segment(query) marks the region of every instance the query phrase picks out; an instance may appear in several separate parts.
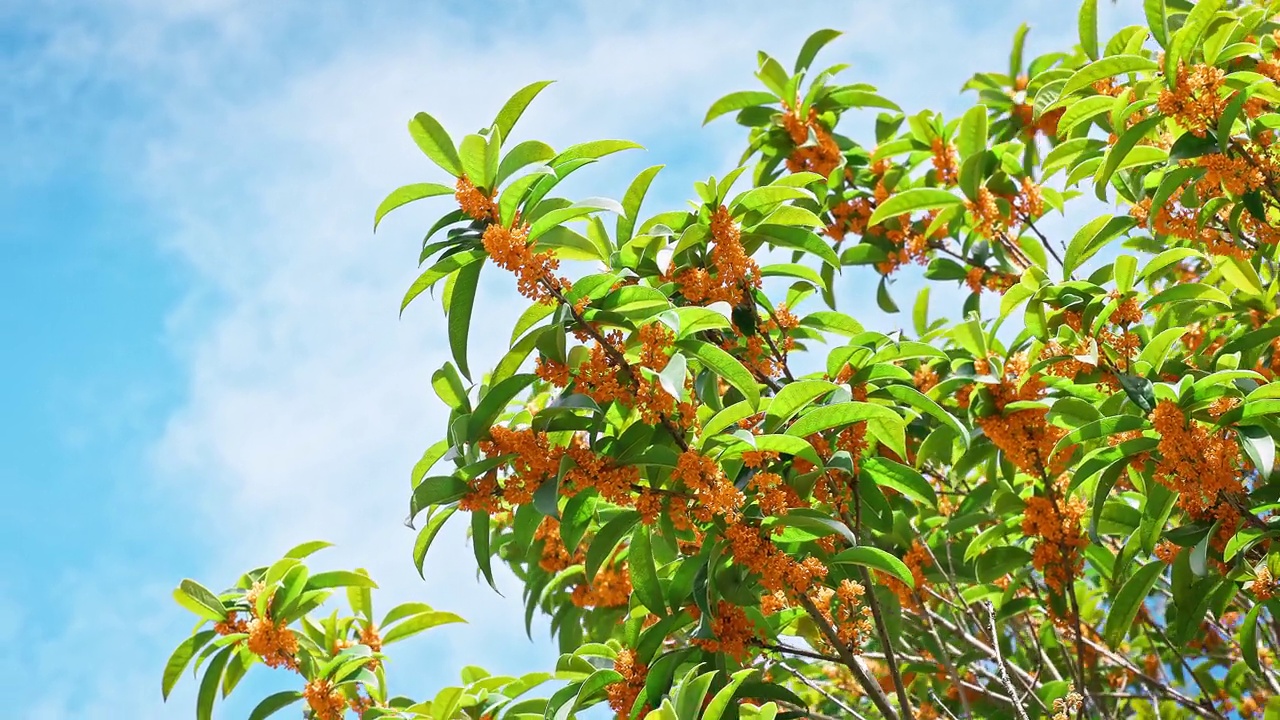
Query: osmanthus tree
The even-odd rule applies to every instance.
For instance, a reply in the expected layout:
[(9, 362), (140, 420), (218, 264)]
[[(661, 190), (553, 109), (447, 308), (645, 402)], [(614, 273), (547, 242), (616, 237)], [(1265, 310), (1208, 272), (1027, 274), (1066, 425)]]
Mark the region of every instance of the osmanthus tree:
[[(459, 206), (429, 229), (406, 305), (429, 289), (440, 291), (453, 358), (432, 381), (449, 410), (446, 435), (414, 466), (410, 518), (418, 523), (417, 568), (440, 529), (457, 515), (468, 518), (479, 573), (492, 582), (495, 559), (521, 580), (527, 621), (544, 612), (564, 654), (553, 671), (510, 679), (467, 667), (460, 684), (423, 701), (390, 693), (385, 676), (384, 645), (458, 617), (417, 603), (396, 607), (375, 623), (367, 575), (307, 571), (308, 544), (219, 594), (185, 580), (176, 596), (203, 621), (166, 667), (165, 693), (195, 659), (200, 718), (258, 662), (299, 672), (298, 689), (267, 697), (253, 719), (300, 701), (308, 718), (563, 719), (605, 703), (621, 719), (805, 718), (1280, 717), (1277, 523), (1280, 483), (1273, 477), (1280, 402), (1280, 319), (1276, 304), (1280, 203), (1280, 29), (1269, 2), (1146, 0), (1147, 23), (1098, 39), (1095, 0), (1081, 7), (1079, 48), (1023, 61), (1024, 28), (1017, 33), (1008, 71), (977, 74), (966, 86), (980, 101), (959, 118), (904, 113), (866, 84), (837, 84), (842, 65), (814, 72), (814, 55), (838, 33), (824, 29), (806, 41), (792, 70), (760, 53), (757, 89), (730, 94), (713, 104), (707, 120), (732, 113), (750, 133), (742, 168), (697, 184), (694, 207), (645, 217), (640, 206), (658, 166), (640, 173), (620, 201), (555, 197), (568, 174), (635, 144), (609, 139), (556, 150), (537, 140), (509, 143), (517, 118), (547, 83), (531, 84), (508, 101), (489, 128), (455, 141), (425, 112), (409, 123), (414, 142), (454, 182), (413, 184), (392, 192), (375, 216), (428, 196), (454, 195)], [(874, 333), (835, 306), (842, 284), (880, 275), (879, 308), (896, 313), (885, 278), (919, 264), (926, 280), (970, 288), (959, 323), (929, 318), (927, 287), (915, 302), (910, 332)], [(512, 275), (528, 305), (511, 333), (510, 351), (485, 374), (474, 372), (466, 352), (479, 276), (489, 264)], [(1116, 207), (1065, 237), (1048, 237), (1037, 223), (1084, 191)], [(861, 142), (836, 131), (845, 113), (875, 111), (874, 137)], [(319, 614), (335, 588), (345, 588), (352, 614)], [(982, 293), (998, 295), (999, 312), (983, 317)]]

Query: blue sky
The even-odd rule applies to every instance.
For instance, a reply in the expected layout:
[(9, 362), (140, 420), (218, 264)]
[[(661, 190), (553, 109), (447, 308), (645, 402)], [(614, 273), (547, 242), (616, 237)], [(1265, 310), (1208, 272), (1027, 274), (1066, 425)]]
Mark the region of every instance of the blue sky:
[[(639, 168), (666, 163), (646, 212), (682, 206), (694, 180), (732, 168), (744, 139), (730, 120), (699, 128), (706, 106), (725, 92), (753, 87), (754, 51), (763, 47), (789, 62), (804, 36), (821, 25), (848, 32), (823, 58), (854, 65), (847, 78), (874, 83), (910, 110), (931, 106), (954, 114), (965, 106), (957, 88), (975, 70), (1006, 68), (1010, 35), (1021, 20), (1032, 22), (1031, 51), (1042, 52), (1074, 41), (1074, 3), (1051, 1), (656, 2), (564, 3), (511, 2), (485, 7), (459, 2), (296, 2), (69, 0), (0, 5), (0, 153), (1, 256), (0, 477), (11, 499), (0, 510), (0, 637), (0, 691), (19, 718), (186, 718), (193, 712), (189, 681), (166, 706), (159, 697), (159, 668), (191, 623), (168, 594), (184, 575), (218, 586), (306, 539), (338, 542), (315, 563), (370, 567), (390, 602), (420, 598), (472, 620), (403, 646), (391, 671), (403, 693), (430, 695), (467, 663), (512, 673), (544, 667), (554, 658), (548, 644), (524, 640), (515, 582), (505, 577), (505, 600), (477, 583), (459, 531), (441, 540), (422, 584), (408, 559), (413, 535), (402, 526), (409, 466), (440, 431), (440, 410), (427, 378), (446, 357), (438, 308), (425, 300), (397, 320), (398, 299), (415, 273), (416, 244), (443, 204), (405, 209), (370, 235), (372, 210), (389, 188), (439, 177), (406, 137), (405, 122), (417, 110), (429, 110), (457, 134), (482, 126), (512, 90), (539, 78), (558, 80), (527, 114), (519, 129), (559, 147), (585, 139), (624, 136), (650, 148), (581, 173), (573, 193), (618, 196)], [(489, 273), (478, 315), (499, 329), (476, 338), (473, 365), (492, 364), (519, 308), (507, 279)], [(870, 278), (853, 274), (842, 294), (855, 314), (874, 314)], [(243, 717), (249, 691), (217, 715)], [(1124, 24), (1104, 6), (1108, 28)], [(1126, 24), (1139, 14), (1125, 2)]]

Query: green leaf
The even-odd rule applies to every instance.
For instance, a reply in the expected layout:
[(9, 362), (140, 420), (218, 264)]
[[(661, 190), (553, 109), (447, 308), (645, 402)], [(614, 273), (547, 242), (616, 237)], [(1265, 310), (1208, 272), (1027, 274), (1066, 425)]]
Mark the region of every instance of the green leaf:
[(1181, 248), (1175, 247), (1163, 251), (1149, 262), (1137, 276), (1137, 280), (1142, 281), (1181, 261), (1191, 257), (1204, 258), (1204, 254), (1193, 248)]
[(1031, 565), (1031, 553), (1019, 547), (1013, 546), (998, 546), (990, 549), (978, 557), (975, 562), (975, 572), (978, 580), (983, 583), (990, 583), (1011, 572)]
[(584, 568), (587, 582), (591, 582), (599, 569), (612, 554), (619, 541), (631, 530), (639, 520), (639, 513), (632, 510), (627, 510), (618, 514), (602, 526), (591, 541), (585, 556)]
[[(1143, 139), (1165, 119), (1157, 115), (1141, 121), (1125, 131), (1106, 153), (1104, 163), (1097, 171), (1094, 178), (1097, 198), (1106, 201), (1106, 191), (1113, 174), (1122, 167), (1131, 151), (1135, 151), (1138, 142)], [(1143, 151), (1154, 151), (1158, 157), (1163, 157), (1163, 151), (1158, 148), (1144, 147)]]
[(265, 698), (257, 704), (250, 713), (248, 720), (264, 720), (278, 711), (303, 699), (303, 694), (298, 691), (290, 690), (275, 693)]
[(935, 419), (951, 430), (962, 443), (968, 445), (968, 431), (959, 420), (935, 401), (910, 385), (887, 385), (883, 390), (895, 399)]
[(458, 252), (443, 258), (432, 266), (414, 281), (403, 298), (400, 309), (402, 314), (409, 303), (413, 301), (420, 294), (445, 278), (469, 264), (482, 262), (487, 255), (482, 248)]
[(829, 430), (848, 426), (857, 422), (874, 420), (884, 422), (903, 424), (902, 418), (891, 410), (882, 406), (863, 402), (850, 401), (817, 407), (804, 414), (789, 427), (785, 434), (802, 437)]
[(487, 189), (485, 178), (487, 161), (487, 139), (483, 136), (476, 133), (464, 136), (459, 146), (459, 152), (464, 174), (475, 186)]
[(1071, 76), (1063, 86), (1060, 92), (1058, 103), (1065, 104), (1068, 97), (1074, 93), (1091, 86), (1097, 81), (1121, 74), (1156, 70), (1159, 66), (1153, 60), (1137, 55), (1117, 55), (1107, 57), (1086, 65)]
[(224, 648), (215, 655), (209, 663), (200, 684), (197, 697), (196, 720), (212, 720), (213, 706), (222, 677), (227, 664), (236, 648), (232, 646)]
[(888, 276), (882, 276), (878, 284), (876, 297), (878, 307), (883, 311), (890, 314), (899, 312), (898, 307), (888, 292), (887, 285), (889, 281)]
[(631, 141), (621, 140), (598, 140), (572, 146), (563, 151), (550, 162), (553, 167), (558, 167), (575, 160), (592, 159), (597, 159), (606, 155), (629, 149), (644, 149), (641, 145)]
[(1137, 221), (1129, 216), (1114, 216), (1104, 215), (1096, 218), (1085, 225), (1077, 232), (1068, 245), (1063, 261), (1064, 279), (1069, 279), (1073, 271), (1103, 248), (1109, 241), (1137, 225)]
[(1019, 27), (1015, 33), (1010, 58), (1010, 66), (1009, 74), (1011, 78), (1015, 78), (1022, 72), (1025, 38), (1030, 26), (1024, 23)]
[(890, 487), (917, 502), (923, 503), (936, 508), (937, 498), (935, 490), (919, 472), (910, 467), (883, 457), (872, 457), (862, 460), (861, 469), (879, 486)]
[(1187, 301), (1208, 302), (1230, 307), (1230, 298), (1218, 288), (1202, 283), (1182, 283), (1171, 286), (1152, 297), (1143, 306), (1144, 310), (1160, 305)]
[(410, 521), (423, 509), (434, 506), (446, 504), (456, 501), (468, 492), (470, 488), (467, 482), (455, 476), (433, 476), (426, 478), (416, 486), (411, 497), (410, 516)]
[(382, 218), (391, 211), (411, 202), (429, 197), (452, 194), (455, 190), (447, 186), (435, 183), (417, 183), (403, 186), (390, 193), (380, 204), (375, 212), (374, 227), (375, 233)]
[(509, 138), (515, 124), (534, 98), (553, 81), (537, 81), (520, 89), (506, 102), (497, 115), (494, 124), (503, 138)]
[(1078, 26), (1080, 45), (1088, 57), (1095, 61), (1099, 59), (1098, 34), (1097, 0), (1084, 0), (1078, 14)]
[(1118, 647), (1128, 632), (1156, 581), (1165, 569), (1165, 562), (1158, 560), (1145, 565), (1128, 578), (1112, 601), (1105, 620), (1104, 638), (1109, 646)]
[(1264, 673), (1259, 661), (1257, 633), (1258, 617), (1261, 611), (1267, 606), (1263, 603), (1257, 603), (1249, 611), (1242, 622), (1239, 632), (1239, 641), (1244, 662), (1256, 674), (1260, 676)]
[(311, 576), (306, 585), (308, 590), (312, 590), (343, 587), (364, 587), (376, 589), (377, 585), (369, 576), (352, 571), (336, 570), (318, 573)]
[(469, 409), (469, 401), (466, 390), (456, 369), (451, 363), (447, 363), (432, 374), (432, 385), (437, 395), (449, 408), (464, 412)]
[(839, 388), (837, 384), (822, 380), (799, 380), (784, 386), (771, 401), (767, 409), (765, 419), (765, 432), (771, 432), (787, 422), (816, 399)]
[(628, 559), (628, 564), (635, 594), (643, 605), (652, 613), (661, 617), (666, 615), (666, 608), (658, 578), (650, 538), (650, 531), (647, 526), (641, 525), (633, 531)]
[(1097, 95), (1074, 100), (1068, 104), (1057, 125), (1059, 137), (1067, 137), (1072, 129), (1078, 125), (1110, 110), (1114, 105), (1114, 98), (1106, 95)]
[(816, 311), (804, 317), (800, 323), (802, 327), (811, 327), (821, 331), (851, 337), (860, 334), (864, 331), (863, 326), (847, 314), (834, 311)]
[(1148, 26), (1153, 37), (1161, 47), (1168, 48), (1168, 30), (1166, 12), (1166, 0), (1144, 0), (1143, 4)]
[(739, 91), (728, 94), (713, 103), (704, 118), (703, 125), (707, 124), (712, 120), (727, 113), (754, 106), (775, 104), (779, 102), (779, 98), (772, 93), (761, 91)]
[(475, 511), (471, 512), (471, 536), (474, 555), (477, 565), (490, 587), (501, 595), (493, 579), (490, 550), (490, 518), (488, 512)]
[(703, 712), (701, 720), (720, 720), (734, 698), (735, 694), (744, 681), (756, 672), (756, 668), (745, 668), (732, 674), (728, 683), (714, 695), (711, 701)]
[(468, 421), (467, 427), (468, 441), (473, 442), (486, 438), (494, 423), (515, 397), (537, 379), (536, 374), (526, 373), (510, 377), (491, 387), (480, 399), (475, 410)]
[(1165, 360), (1169, 355), (1169, 349), (1187, 333), (1187, 328), (1169, 328), (1152, 338), (1142, 350), (1138, 356), (1139, 363), (1150, 363), (1153, 377), (1160, 375), (1161, 366), (1165, 364)]
[(723, 379), (740, 392), (753, 408), (758, 408), (760, 401), (760, 393), (758, 384), (752, 375), (737, 359), (717, 346), (695, 339), (685, 339), (678, 342), (677, 346), (691, 357), (696, 359)]
[(174, 597), (180, 605), (205, 618), (216, 622), (220, 622), (226, 619), (227, 613), (222, 603), (217, 596), (194, 580), (184, 578), (174, 593)]
[(162, 681), (162, 696), (166, 701), (174, 686), (196, 653), (216, 637), (217, 633), (213, 630), (205, 630), (196, 633), (178, 645), (168, 660), (164, 669)]
[(1165, 56), (1165, 67), (1166, 83), (1171, 88), (1175, 86), (1178, 67), (1185, 60), (1189, 65), (1191, 56), (1214, 17), (1224, 6), (1226, 0), (1199, 0), (1192, 7), (1181, 27), (1170, 40), (1170, 46)]
[(616, 225), (615, 240), (619, 247), (626, 245), (633, 238), (633, 233), (641, 204), (655, 176), (665, 166), (657, 165), (648, 168), (638, 174), (626, 191), (622, 201), (623, 213), (618, 215)]
[(764, 523), (769, 527), (793, 527), (808, 531), (817, 537), (824, 537), (834, 534), (838, 534), (851, 544), (857, 544), (857, 539), (852, 530), (843, 522), (820, 511), (807, 508), (795, 508), (782, 515), (768, 518)]
[[(714, 670), (695, 677), (688, 677), (680, 683), (679, 689), (675, 697), (676, 716), (677, 720), (697, 720), (698, 713), (701, 709), (712, 682), (719, 672)], [(690, 674), (695, 672), (702, 666), (698, 665)]]
[(303, 559), (320, 550), (333, 546), (333, 544), (325, 541), (309, 541), (300, 544), (289, 550), (284, 556), (285, 558), (298, 559)]
[(565, 207), (547, 212), (532, 223), (529, 230), (529, 239), (534, 240), (556, 227), (566, 222), (603, 210), (608, 210), (621, 214), (623, 210), (621, 205), (615, 201), (605, 198), (589, 198)]
[(926, 334), (928, 330), (928, 303), (930, 292), (930, 288), (927, 285), (920, 290), (913, 308), (912, 319), (913, 317), (913, 329), (918, 337)]
[(464, 377), (471, 379), (467, 361), (467, 353), (469, 329), (480, 272), (485, 264), (481, 262), (473, 262), (460, 269), (454, 287), (448, 315), (448, 332), (451, 351), (458, 368)]
[(888, 219), (912, 212), (923, 211), (963, 204), (963, 200), (950, 192), (935, 188), (914, 188), (892, 195), (874, 211), (868, 222), (868, 226), (874, 226)]
[(516, 172), (532, 164), (547, 162), (556, 155), (555, 150), (551, 146), (541, 141), (531, 140), (520, 143), (515, 146), (502, 158), (493, 184), (499, 186)]
[(445, 523), (456, 511), (457, 507), (449, 507), (429, 516), (427, 523), (419, 533), (416, 539), (413, 551), (414, 564), (421, 578), (425, 581), (424, 566), (425, 558), (431, 544)]
[(829, 29), (821, 29), (811, 34), (803, 44), (794, 67), (794, 72), (798, 73), (808, 69), (818, 52), (829, 43), (841, 35), (840, 31)]
[(416, 614), (403, 621), (396, 624), (384, 632), (382, 639), (384, 645), (399, 641), (424, 631), (441, 625), (466, 622), (463, 618), (451, 612), (437, 611), (433, 610)]
[(854, 564), (876, 569), (894, 576), (910, 587), (915, 588), (915, 581), (909, 568), (898, 558), (879, 548), (864, 545), (844, 550), (829, 561), (835, 564)]
[(425, 155), (437, 165), (455, 177), (463, 174), (461, 161), (449, 135), (436, 119), (424, 112), (418, 112), (409, 124), (409, 130), (413, 139)]
[(961, 158), (966, 158), (982, 152), (986, 149), (988, 130), (988, 108), (984, 105), (980, 104), (972, 107), (962, 116), (957, 135), (957, 149)]

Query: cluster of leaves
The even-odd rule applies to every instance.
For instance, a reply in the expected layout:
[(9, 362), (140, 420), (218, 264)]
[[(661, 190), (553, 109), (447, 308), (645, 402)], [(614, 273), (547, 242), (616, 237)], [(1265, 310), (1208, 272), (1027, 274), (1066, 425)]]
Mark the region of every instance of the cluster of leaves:
[[(965, 85), (981, 102), (951, 121), (929, 111), (909, 116), (866, 84), (836, 85), (842, 65), (811, 73), (816, 54), (839, 33), (819, 30), (804, 45), (792, 70), (761, 52), (756, 90), (732, 93), (712, 105), (707, 121), (733, 112), (750, 137), (741, 167), (697, 185), (693, 209), (640, 218), (640, 206), (660, 166), (641, 172), (620, 201), (553, 197), (568, 174), (635, 144), (611, 139), (556, 150), (534, 139), (504, 148), (518, 119), (547, 83), (530, 84), (505, 103), (493, 125), (456, 143), (433, 117), (421, 112), (409, 124), (414, 141), (455, 183), (417, 183), (392, 192), (374, 219), (415, 200), (452, 194), (458, 205), (427, 233), (419, 262), (427, 265), (401, 306), (440, 285), (453, 358), (432, 379), (449, 412), (446, 435), (413, 467), (410, 521), (424, 517), (413, 556), (419, 572), (432, 541), (454, 514), (467, 513), (478, 570), (492, 584), (495, 557), (522, 581), (527, 621), (545, 612), (563, 652), (552, 697), (520, 702), (496, 679), (458, 704), (391, 702), (380, 689), (380, 656), (325, 645), (352, 625), (315, 626), (305, 615), (323, 587), (294, 566), (266, 570), (254, 618), (302, 622), (294, 663), (309, 681), (367, 690), (362, 716), (413, 711), (425, 717), (564, 718), (601, 703), (626, 718), (1069, 716), (1252, 717), (1280, 713), (1279, 641), (1275, 442), (1280, 435), (1280, 315), (1275, 302), (1280, 213), (1280, 31), (1271, 2), (1145, 0), (1146, 23), (1099, 40), (1096, 0), (1083, 2), (1078, 48), (1023, 61), (1024, 26), (1016, 35), (1008, 73), (980, 73)], [(911, 334), (873, 332), (837, 308), (838, 278), (875, 272), (880, 310), (898, 312), (888, 283), (908, 265), (923, 266), (922, 278), (969, 288), (961, 322), (929, 318), (928, 285), (915, 300)], [(528, 304), (493, 370), (473, 380), (467, 346), (480, 272), (489, 263), (512, 274)], [(201, 646), (213, 657), (203, 685), (229, 687), (260, 654), (243, 635), (201, 630), (174, 658), (178, 671)], [(1049, 238), (1036, 222), (1076, 201), (1082, 186), (1121, 208), (1084, 223), (1071, 239)], [(253, 576), (221, 599), (187, 588), (186, 603), (213, 623), (240, 604)], [(876, 108), (873, 147), (836, 132), (843, 114)], [(983, 318), (982, 293), (998, 295), (998, 313)], [(580, 260), (593, 264), (572, 278), (560, 266)]]

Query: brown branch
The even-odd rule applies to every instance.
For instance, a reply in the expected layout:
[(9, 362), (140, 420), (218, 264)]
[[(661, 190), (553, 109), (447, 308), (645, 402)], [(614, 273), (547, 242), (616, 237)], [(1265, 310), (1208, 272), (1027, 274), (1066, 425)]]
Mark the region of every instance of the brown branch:
[[(804, 676), (801, 672), (784, 664), (783, 667), (795, 677), (801, 683), (820, 694), (826, 699), (857, 720), (867, 720), (864, 716), (859, 713), (853, 708), (823, 688), (817, 683)], [(819, 716), (808, 711), (810, 716), (817, 719)]]
[(1021, 720), (1029, 720), (1027, 713), (1021, 702), (1017, 702), (1018, 693), (1009, 676), (1008, 669), (1008, 664), (1005, 660), (1001, 651), (995, 612), (993, 604), (989, 600), (984, 603), (989, 619), (993, 642), (996, 664), (1000, 673), (1000, 679), (1013, 701), (1013, 705)]
[(899, 720), (899, 716), (893, 709), (880, 685), (870, 675), (859, 659), (840, 639), (836, 630), (805, 593), (796, 593), (799, 601), (824, 636), (836, 649), (844, 665), (848, 667), (873, 702), (883, 715), (890, 720)]

